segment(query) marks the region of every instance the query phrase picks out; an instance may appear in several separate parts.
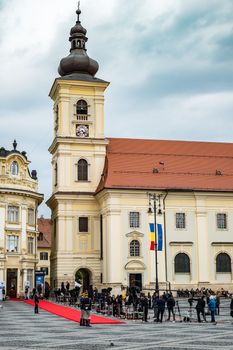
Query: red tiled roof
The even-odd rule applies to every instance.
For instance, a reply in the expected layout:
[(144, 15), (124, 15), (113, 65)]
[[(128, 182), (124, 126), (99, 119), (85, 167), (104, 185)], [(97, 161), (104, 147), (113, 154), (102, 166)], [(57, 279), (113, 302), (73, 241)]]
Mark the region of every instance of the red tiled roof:
[(133, 139), (110, 138), (107, 152), (104, 173), (96, 192), (98, 192), (105, 188), (114, 189), (126, 188), (131, 189), (191, 190), (212, 191), (233, 191), (233, 143), (198, 142), (190, 141), (177, 141), (155, 140)]
[(51, 242), (52, 224), (52, 220), (50, 219), (38, 218), (37, 221), (38, 227), (38, 231), (42, 233), (43, 233), (43, 241), (37, 240), (37, 246), (40, 248), (50, 248), (51, 246)]

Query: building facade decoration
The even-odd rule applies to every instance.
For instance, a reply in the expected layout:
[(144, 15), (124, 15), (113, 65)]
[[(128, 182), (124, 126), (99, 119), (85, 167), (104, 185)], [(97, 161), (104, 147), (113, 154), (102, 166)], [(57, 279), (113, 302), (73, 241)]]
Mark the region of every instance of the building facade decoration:
[(10, 297), (16, 297), (24, 293), (25, 284), (28, 280), (31, 289), (34, 285), (34, 273), (37, 261), (37, 250), (36, 245), (37, 225), (36, 223), (37, 209), (43, 199), (43, 195), (38, 193), (38, 187), (37, 174), (35, 170), (30, 173), (28, 166), (30, 162), (27, 158), (25, 151), (21, 152), (17, 150), (17, 143), (14, 141), (12, 150), (7, 150), (1, 146), (0, 151), (0, 281), (3, 281), (6, 286), (6, 295)]

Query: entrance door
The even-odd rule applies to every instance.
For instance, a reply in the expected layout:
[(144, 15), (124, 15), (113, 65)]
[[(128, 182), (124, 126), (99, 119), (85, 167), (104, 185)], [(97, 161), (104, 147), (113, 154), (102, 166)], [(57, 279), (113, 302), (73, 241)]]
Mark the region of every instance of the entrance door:
[(134, 273), (132, 274), (133, 273), (129, 274), (129, 287), (136, 287), (140, 289), (141, 291), (142, 287), (142, 274), (140, 273)]
[(7, 296), (11, 297), (12, 298), (16, 298), (17, 296), (17, 269), (7, 269)]
[(90, 287), (90, 271), (88, 269), (82, 268), (78, 270), (75, 275), (75, 280), (80, 283), (81, 283), (83, 292), (84, 291), (88, 291)]

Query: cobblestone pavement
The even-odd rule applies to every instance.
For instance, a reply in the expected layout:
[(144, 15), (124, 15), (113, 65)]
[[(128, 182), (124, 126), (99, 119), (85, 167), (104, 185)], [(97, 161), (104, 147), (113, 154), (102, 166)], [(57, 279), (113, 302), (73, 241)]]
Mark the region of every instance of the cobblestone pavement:
[(218, 324), (214, 325), (210, 323), (203, 323), (165, 322), (158, 324), (153, 322), (152, 313), (148, 323), (143, 323), (140, 321), (128, 321), (123, 325), (95, 325), (91, 328), (81, 327), (76, 323), (59, 317), (42, 310), (37, 316), (33, 312), (33, 307), (22, 302), (12, 301), (2, 302), (3, 308), (0, 308), (0, 350), (17, 349), (81, 349), (86, 350), (119, 349), (123, 350), (136, 349), (134, 350), (159, 349), (171, 350), (180, 349), (200, 349), (211, 350), (220, 349), (233, 350), (233, 320), (229, 315), (229, 300), (224, 300), (221, 304), (226, 307), (221, 310), (222, 315), (216, 317)]

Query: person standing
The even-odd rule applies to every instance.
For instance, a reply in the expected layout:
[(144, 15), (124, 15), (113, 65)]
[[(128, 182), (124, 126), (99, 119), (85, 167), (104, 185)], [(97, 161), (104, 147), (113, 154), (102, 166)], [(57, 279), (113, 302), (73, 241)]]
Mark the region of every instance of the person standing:
[(230, 314), (233, 319), (233, 296), (231, 296), (230, 310)]
[(216, 310), (216, 300), (214, 295), (211, 295), (209, 299), (209, 304), (208, 304), (211, 315), (211, 323), (215, 323), (216, 324), (215, 318)]
[(171, 312), (173, 316), (173, 321), (175, 321), (175, 315), (174, 311), (175, 301), (173, 296), (171, 292), (168, 296), (167, 303), (168, 314), (168, 318), (167, 321), (170, 321)]
[(91, 327), (90, 323), (91, 317), (91, 300), (88, 296), (88, 293), (86, 292), (84, 293), (83, 294), (81, 300), (80, 298), (81, 306), (81, 311), (80, 326), (84, 326)]
[(37, 293), (35, 293), (34, 298), (34, 306), (35, 306), (34, 310), (35, 314), (38, 314), (38, 308), (39, 302), (39, 298)]
[(141, 306), (143, 313), (143, 320), (144, 322), (148, 322), (147, 317), (148, 319), (148, 309), (149, 303), (148, 298), (144, 295), (141, 296), (140, 304), (141, 302)]
[(163, 297), (164, 296), (160, 296), (158, 300), (157, 299), (157, 303), (158, 309), (156, 322), (158, 322), (162, 323), (164, 311), (165, 311), (165, 301)]
[(206, 323), (205, 310), (205, 302), (204, 298), (205, 298), (203, 295), (202, 297), (197, 299), (193, 299), (193, 300), (197, 300), (197, 304), (196, 307), (198, 322), (201, 322), (200, 314), (202, 314), (204, 320)]

